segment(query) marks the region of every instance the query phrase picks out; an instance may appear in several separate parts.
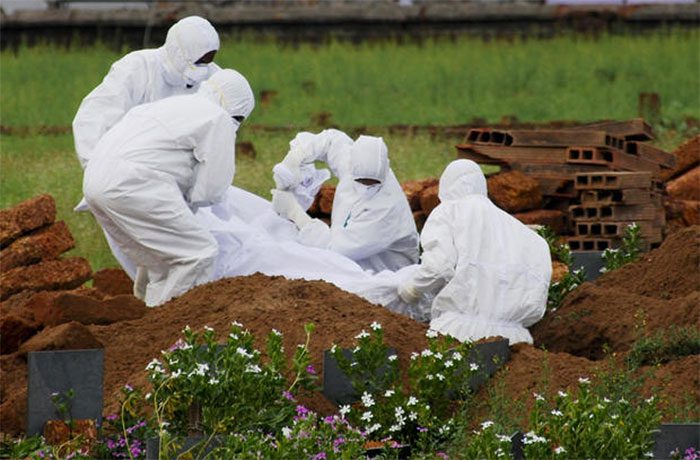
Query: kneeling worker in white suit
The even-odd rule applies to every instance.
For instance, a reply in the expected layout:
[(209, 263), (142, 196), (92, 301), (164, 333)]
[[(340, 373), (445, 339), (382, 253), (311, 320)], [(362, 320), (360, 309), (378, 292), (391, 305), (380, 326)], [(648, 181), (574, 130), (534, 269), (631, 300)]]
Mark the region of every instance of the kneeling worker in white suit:
[(193, 213), (200, 206), (207, 206), (220, 201), (233, 180), (235, 168), (235, 138), (240, 123), (250, 114), (254, 106), (253, 92), (245, 78), (236, 71), (227, 69), (218, 72), (202, 84), (197, 94), (172, 97), (134, 107), (113, 127), (99, 141), (85, 171), (83, 190), (87, 203), (101, 226), (122, 252), (140, 268), (137, 280), (136, 292), (141, 292), (148, 307), (159, 305), (201, 283), (210, 281), (217, 252), (217, 244), (210, 232), (199, 224)]
[(398, 293), (401, 299), (408, 303), (416, 303), (423, 293), (437, 293), (432, 304), (430, 328), (463, 341), (493, 336), (507, 337), (511, 343), (524, 342), (532, 343), (532, 337), (526, 328), (540, 320), (545, 311), (551, 272), (550, 252), (547, 243), (532, 230), (493, 204), (487, 196), (487, 184), (483, 173), (477, 164), (469, 160), (457, 160), (448, 165), (439, 180), (439, 197), (441, 202), (428, 217), (421, 234), (423, 251), (421, 263), (413, 277), (399, 286)]
[[(340, 131), (330, 129), (317, 134), (301, 132), (290, 143), (290, 151), (282, 162), (274, 167), (274, 176), (277, 188), (273, 193), (273, 207), (280, 215), (293, 221), (299, 229), (299, 242), (304, 245), (329, 249), (353, 260), (364, 269), (379, 272), (383, 270), (395, 271), (418, 261), (418, 235), (412, 213), (405, 195), (389, 164), (387, 147), (380, 137), (361, 136), (354, 142), (345, 134)], [(299, 190), (299, 180), (304, 174), (300, 169), (318, 160), (325, 162), (339, 179), (334, 198), (330, 227), (320, 220), (311, 218), (298, 202)]]

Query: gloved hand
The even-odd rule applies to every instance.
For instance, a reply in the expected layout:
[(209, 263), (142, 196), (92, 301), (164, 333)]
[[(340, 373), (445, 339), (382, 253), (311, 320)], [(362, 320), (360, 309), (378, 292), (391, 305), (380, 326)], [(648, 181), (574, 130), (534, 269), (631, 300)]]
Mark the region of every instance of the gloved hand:
[(287, 191), (272, 190), (273, 199), (272, 200), (272, 207), (279, 215), (292, 221), (300, 229), (311, 223), (313, 219), (304, 211), (292, 193)]
[(274, 180), (276, 189), (283, 191), (287, 191), (292, 190), (300, 184), (302, 176), (299, 168), (295, 171), (290, 170), (284, 163), (278, 163), (273, 168), (273, 180)]
[(398, 290), (397, 288), (399, 298), (404, 302), (410, 305), (414, 305), (418, 302), (422, 295), (422, 293), (418, 290), (410, 283), (404, 283), (398, 286)]
[(133, 289), (133, 295), (137, 298), (141, 300), (145, 300), (146, 292), (146, 288), (149, 282), (148, 271), (145, 267), (139, 266), (137, 268), (136, 275), (134, 280)]

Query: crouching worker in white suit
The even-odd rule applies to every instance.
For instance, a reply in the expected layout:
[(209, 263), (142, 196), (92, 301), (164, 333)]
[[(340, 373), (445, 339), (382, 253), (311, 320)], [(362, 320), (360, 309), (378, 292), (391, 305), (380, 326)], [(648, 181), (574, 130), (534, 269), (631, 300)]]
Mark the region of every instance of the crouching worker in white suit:
[[(389, 164), (387, 148), (381, 137), (361, 136), (354, 142), (345, 134), (340, 131), (330, 129), (317, 134), (300, 133), (290, 143), (290, 151), (282, 162), (273, 168), (277, 190), (273, 190), (273, 208), (282, 216), (294, 222), (299, 229), (298, 241), (304, 245), (329, 249), (345, 256), (354, 261), (364, 269), (379, 272), (383, 270), (393, 271), (418, 262), (418, 235), (412, 213), (405, 195)], [(306, 202), (304, 208), (299, 204), (300, 189), (304, 190), (304, 184), (298, 181), (305, 176), (303, 169), (315, 161), (327, 162), (332, 172), (340, 179), (334, 197), (330, 227), (320, 220), (311, 218), (304, 210), (312, 203)]]
[(252, 112), (255, 98), (246, 79), (236, 71), (227, 69), (218, 72), (202, 84), (197, 94), (172, 97), (134, 107), (99, 141), (85, 171), (83, 191), (90, 209), (107, 234), (124, 254), (139, 267), (134, 293), (143, 297), (148, 306), (157, 306), (199, 284), (210, 280), (218, 250), (214, 236), (199, 224), (193, 213), (197, 207), (211, 205), (221, 199), (233, 180), (235, 164), (235, 138), (240, 123)]
[(478, 165), (471, 160), (457, 160), (448, 165), (439, 180), (439, 196), (441, 203), (428, 217), (421, 234), (423, 252), (420, 265), (412, 277), (398, 287), (398, 295), (407, 303), (416, 303), (423, 293), (437, 293), (431, 307), (431, 328), (464, 341), (493, 336), (504, 336), (512, 343), (523, 342), (532, 343), (532, 338), (527, 328), (541, 319), (545, 311), (551, 272), (550, 252), (547, 243), (532, 230), (493, 204), (488, 197), (485, 177)]

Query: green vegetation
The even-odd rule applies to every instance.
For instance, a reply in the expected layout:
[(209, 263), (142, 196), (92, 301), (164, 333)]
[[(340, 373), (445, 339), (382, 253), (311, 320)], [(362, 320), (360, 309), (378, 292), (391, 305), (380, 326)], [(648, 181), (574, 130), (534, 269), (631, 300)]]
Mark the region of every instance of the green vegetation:
[(617, 249), (610, 248), (606, 249), (602, 255), (605, 265), (600, 272), (608, 272), (619, 268), (627, 264), (635, 261), (641, 253), (642, 238), (641, 233), (641, 229), (638, 224), (633, 223), (628, 225), (623, 236), (622, 245)]
[(634, 368), (644, 365), (655, 365), (667, 362), (677, 358), (691, 355), (700, 354), (700, 329), (696, 326), (690, 326), (680, 327), (675, 325), (665, 329), (656, 331), (653, 335), (640, 337), (634, 344), (628, 355), (627, 360), (629, 365)]
[[(259, 104), (251, 118), (252, 123), (306, 127), (314, 115), (324, 111), (332, 113), (331, 121), (341, 126), (373, 126), (397, 123), (432, 124), (464, 123), (476, 117), (495, 123), (508, 114), (527, 121), (621, 119), (636, 117), (639, 92), (659, 93), (664, 118), (680, 122), (686, 116), (699, 117), (700, 86), (698, 80), (700, 32), (672, 30), (646, 35), (586, 37), (572, 35), (545, 40), (486, 41), (475, 38), (400, 44), (391, 41), (356, 45), (338, 42), (321, 46), (309, 44), (294, 46), (249, 39), (224, 42), (216, 60), (221, 66), (236, 68), (246, 75), (257, 94), (264, 90), (278, 92), (267, 106)], [(112, 62), (122, 55), (103, 46), (68, 50), (50, 45), (0, 54), (3, 64), (0, 70), (2, 109), (2, 124), (7, 125), (69, 125), (82, 97), (100, 82)]]

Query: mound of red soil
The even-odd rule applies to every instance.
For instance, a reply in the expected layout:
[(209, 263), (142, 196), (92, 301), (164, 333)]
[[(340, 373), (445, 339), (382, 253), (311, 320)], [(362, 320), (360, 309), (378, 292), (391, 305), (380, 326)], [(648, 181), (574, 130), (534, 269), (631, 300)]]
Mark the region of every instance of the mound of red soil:
[(536, 344), (552, 351), (563, 352), (598, 360), (604, 356), (603, 346), (607, 344), (613, 352), (627, 351), (641, 333), (651, 334), (656, 331), (674, 325), (697, 324), (700, 314), (700, 226), (694, 226), (679, 231), (670, 236), (659, 248), (644, 256), (642, 260), (601, 276), (595, 283), (586, 283), (568, 296), (558, 310), (549, 314), (531, 329)]
[[(396, 349), (402, 366), (406, 367), (411, 352), (423, 350), (427, 344), (425, 334), (427, 326), (373, 304), (324, 282), (291, 281), (281, 277), (270, 277), (258, 274), (252, 276), (227, 279), (197, 287), (184, 295), (160, 307), (150, 310), (140, 319), (120, 322), (105, 326), (87, 326), (96, 340), (104, 344), (105, 379), (104, 386), (105, 414), (116, 412), (119, 390), (126, 382), (136, 386), (146, 386), (146, 364), (182, 337), (182, 329), (187, 325), (196, 330), (206, 325), (214, 328), (220, 339), (227, 336), (232, 320), (240, 322), (257, 338), (256, 347), (264, 352), (266, 337), (273, 327), (284, 334), (285, 350), (291, 355), (298, 344), (305, 342), (304, 323), (314, 323), (315, 329), (311, 336), (312, 363), (321, 376), (323, 352), (335, 343), (344, 347), (354, 346), (354, 337), (363, 329), (369, 330), (370, 324), (375, 321), (381, 324), (384, 330), (385, 343)], [(2, 385), (8, 389), (4, 392), (0, 412), (3, 433), (18, 433), (23, 431), (25, 409), (16, 406), (23, 400), (10, 396), (17, 392), (26, 391), (26, 368), (14, 354), (2, 356)], [(321, 414), (335, 413), (336, 408), (320, 394), (301, 401)]]

